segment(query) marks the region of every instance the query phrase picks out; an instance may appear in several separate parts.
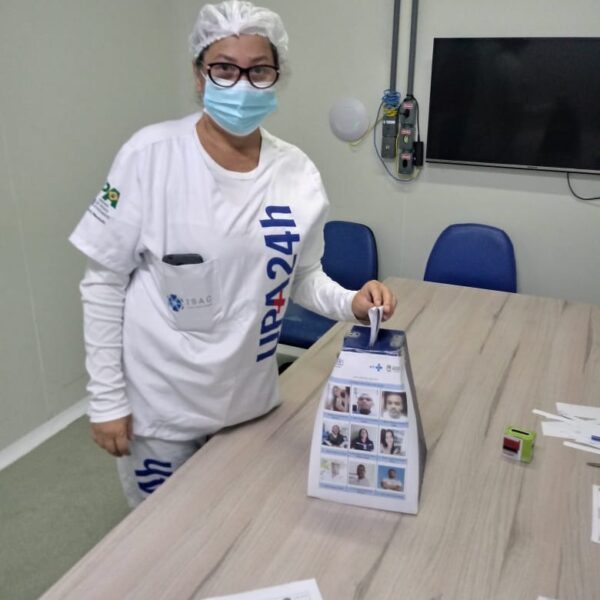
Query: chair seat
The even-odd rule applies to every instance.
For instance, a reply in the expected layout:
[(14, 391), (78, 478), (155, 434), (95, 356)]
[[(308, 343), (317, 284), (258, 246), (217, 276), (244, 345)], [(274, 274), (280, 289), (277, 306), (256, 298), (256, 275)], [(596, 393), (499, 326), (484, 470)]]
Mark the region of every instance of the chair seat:
[(317, 314), (300, 306), (292, 301), (290, 301), (283, 324), (280, 341), (288, 345), (307, 349), (337, 322)]

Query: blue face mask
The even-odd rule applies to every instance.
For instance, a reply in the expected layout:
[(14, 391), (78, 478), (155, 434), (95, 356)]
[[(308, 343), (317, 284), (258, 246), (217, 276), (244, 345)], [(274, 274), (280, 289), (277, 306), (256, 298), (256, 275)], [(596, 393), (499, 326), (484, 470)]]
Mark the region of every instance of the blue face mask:
[(259, 89), (255, 88), (245, 80), (241, 80), (232, 87), (226, 88), (218, 86), (206, 77), (203, 103), (205, 112), (222, 128), (233, 135), (240, 136), (248, 135), (256, 129), (266, 116), (273, 112), (277, 106), (277, 99), (273, 89)]

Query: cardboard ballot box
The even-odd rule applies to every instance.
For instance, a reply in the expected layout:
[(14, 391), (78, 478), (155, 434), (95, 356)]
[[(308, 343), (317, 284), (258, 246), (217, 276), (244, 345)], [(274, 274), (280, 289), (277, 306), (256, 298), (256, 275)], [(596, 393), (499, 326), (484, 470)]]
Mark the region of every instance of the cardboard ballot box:
[(355, 326), (344, 339), (342, 349), (322, 394), (316, 418), (311, 449), (308, 490), (310, 496), (343, 503), (407, 513), (417, 514), (419, 497), (426, 456), (426, 449), (411, 370), (405, 333), (397, 330), (381, 329), (373, 345), (369, 347), (370, 327)]

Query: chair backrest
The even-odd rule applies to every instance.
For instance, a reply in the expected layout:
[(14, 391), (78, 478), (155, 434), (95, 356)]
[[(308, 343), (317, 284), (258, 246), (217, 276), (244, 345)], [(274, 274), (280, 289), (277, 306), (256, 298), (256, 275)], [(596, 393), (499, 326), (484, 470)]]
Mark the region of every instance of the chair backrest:
[[(372, 231), (366, 225), (342, 221), (329, 221), (324, 227), (325, 246), (322, 262), (324, 272), (347, 289), (358, 290), (370, 279), (376, 279), (378, 274), (378, 264), (376, 242)], [(290, 301), (284, 318), (279, 340), (281, 344), (303, 348), (308, 348), (336, 323), (333, 320), (326, 318)]]
[(510, 292), (516, 292), (516, 265), (513, 245), (508, 235), (502, 229), (482, 224), (467, 223), (450, 225), (442, 232), (435, 243), (430, 254), (425, 271), (424, 280), (428, 281)]
[(372, 231), (367, 225), (345, 221), (328, 221), (324, 228), (325, 247), (322, 262), (324, 272), (330, 277), (347, 289), (354, 290), (359, 290), (366, 281), (378, 278), (378, 261), (376, 241)]

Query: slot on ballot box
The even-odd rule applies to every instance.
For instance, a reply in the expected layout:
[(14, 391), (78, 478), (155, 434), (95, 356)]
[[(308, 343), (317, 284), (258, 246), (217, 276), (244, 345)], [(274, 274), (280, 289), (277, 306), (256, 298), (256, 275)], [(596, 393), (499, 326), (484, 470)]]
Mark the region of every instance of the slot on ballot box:
[(412, 514), (417, 513), (426, 457), (426, 448), (410, 364), (406, 335), (402, 330), (382, 329), (373, 336), (373, 328), (355, 325), (343, 341), (342, 348), (322, 393), (316, 417), (311, 447), (308, 486), (308, 494), (314, 497), (348, 504)]

